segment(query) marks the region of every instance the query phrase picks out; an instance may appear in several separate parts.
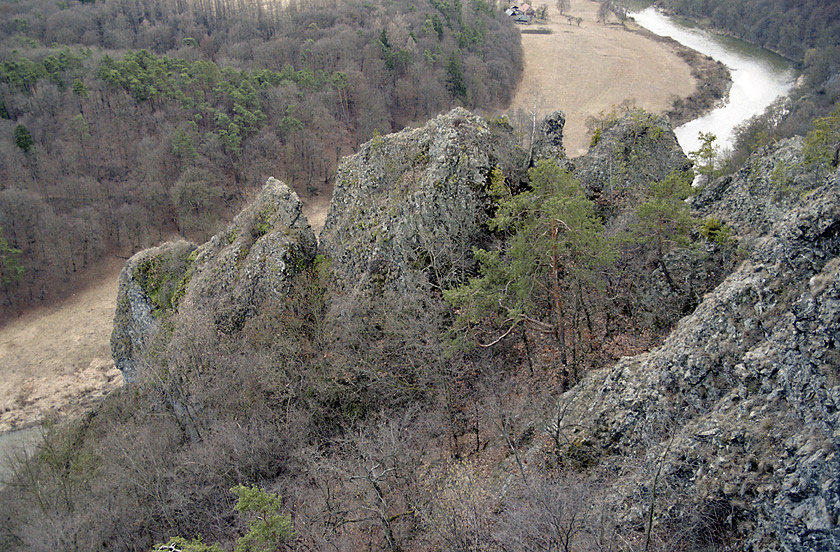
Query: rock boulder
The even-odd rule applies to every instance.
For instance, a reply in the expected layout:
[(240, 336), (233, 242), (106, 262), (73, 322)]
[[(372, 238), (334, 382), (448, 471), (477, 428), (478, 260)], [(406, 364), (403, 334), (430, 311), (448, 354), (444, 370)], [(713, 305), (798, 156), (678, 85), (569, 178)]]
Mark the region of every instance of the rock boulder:
[(311, 263), (317, 252), (317, 241), (301, 209), (301, 204), (296, 194), (284, 184), (271, 177), (254, 201), (238, 214), (230, 226), (201, 246), (182, 241), (170, 243), (138, 253), (129, 260), (120, 275), (117, 304), (111, 343), (112, 356), (128, 384), (139, 378), (140, 359), (148, 342), (162, 327), (162, 321), (179, 313), (212, 316), (217, 332), (234, 333), (255, 313), (266, 300), (281, 298), (288, 292), (292, 277)]

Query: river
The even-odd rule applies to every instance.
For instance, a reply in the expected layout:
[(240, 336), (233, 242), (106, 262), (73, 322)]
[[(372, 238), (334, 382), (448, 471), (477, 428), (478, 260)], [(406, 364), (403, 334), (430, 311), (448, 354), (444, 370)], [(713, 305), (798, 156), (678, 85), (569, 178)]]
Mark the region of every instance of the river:
[(33, 454), (37, 446), (41, 441), (41, 430), (39, 426), (33, 426), (27, 428), (0, 433), (0, 487), (4, 485), (12, 475), (12, 464), (15, 460), (24, 456)]
[(713, 132), (717, 137), (716, 145), (722, 149), (731, 148), (733, 141), (733, 130), (740, 123), (761, 112), (777, 98), (788, 93), (795, 83), (796, 74), (790, 62), (781, 56), (736, 39), (712, 33), (683, 20), (666, 16), (651, 7), (630, 14), (639, 25), (658, 35), (669, 37), (726, 65), (731, 73), (733, 82), (728, 101), (725, 105), (700, 118), (691, 121), (675, 129), (675, 134), (684, 151), (688, 152), (698, 150), (700, 143), (698, 137), (698, 132)]

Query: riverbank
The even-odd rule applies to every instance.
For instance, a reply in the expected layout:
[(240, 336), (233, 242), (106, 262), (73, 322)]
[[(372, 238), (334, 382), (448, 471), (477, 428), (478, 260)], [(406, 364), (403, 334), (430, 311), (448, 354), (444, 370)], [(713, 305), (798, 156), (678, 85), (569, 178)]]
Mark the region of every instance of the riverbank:
[(629, 22), (625, 28), (612, 19), (607, 25), (597, 21), (598, 2), (574, 0), (569, 15), (581, 18), (581, 24), (570, 23), (565, 15), (560, 15), (554, 2), (548, 5), (547, 21), (523, 27), (522, 42), (525, 61), (523, 76), (510, 107), (511, 113), (530, 114), (536, 109), (538, 118), (558, 109), (566, 113), (564, 140), (568, 156), (575, 157), (586, 153), (589, 143), (589, 132), (586, 126), (586, 120), (608, 110), (613, 106), (628, 102), (652, 112), (663, 114), (673, 110), (675, 99), (685, 102), (699, 89), (695, 70), (680, 54), (682, 49), (667, 41), (655, 39)]
[(674, 97), (671, 109), (665, 112), (674, 128), (706, 114), (726, 101), (732, 86), (731, 74), (725, 64), (715, 60), (711, 57), (681, 44), (672, 38), (658, 35), (634, 23), (630, 29), (651, 40), (657, 41), (667, 45), (676, 52), (678, 56), (686, 62), (691, 69), (691, 74), (697, 83), (694, 92), (685, 98)]
[(37, 426), (32, 426), (27, 428), (4, 432), (0, 432), (0, 486), (7, 482), (13, 474), (13, 466), (16, 461), (30, 455), (35, 451), (42, 440), (41, 428)]
[(692, 25), (685, 25), (664, 15), (652, 7), (633, 14), (638, 24), (656, 35), (669, 37), (690, 48), (725, 64), (731, 75), (732, 82), (726, 102), (698, 118), (694, 118), (674, 130), (681, 145), (685, 151), (695, 150), (700, 146), (699, 133), (713, 133), (717, 138), (717, 145), (723, 149), (731, 148), (734, 142), (736, 129), (738, 125), (754, 116), (762, 113), (764, 109), (779, 97), (788, 94), (794, 85), (796, 75), (789, 61), (773, 53), (736, 39), (725, 37)]

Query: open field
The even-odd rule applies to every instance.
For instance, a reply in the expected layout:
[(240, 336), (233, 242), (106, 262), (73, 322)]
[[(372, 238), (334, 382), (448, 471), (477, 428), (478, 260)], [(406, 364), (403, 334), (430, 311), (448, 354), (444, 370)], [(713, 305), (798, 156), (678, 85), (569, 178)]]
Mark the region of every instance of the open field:
[(109, 341), (115, 305), (118, 273), (123, 261), (119, 259), (113, 259), (104, 265), (92, 270), (73, 295), (55, 304), (34, 309), (0, 327), (0, 431), (30, 424), (51, 413), (69, 415), (80, 413), (109, 391), (121, 384), (122, 378), (110, 357)]
[(597, 22), (598, 3), (590, 0), (571, 0), (570, 15), (583, 18), (581, 25), (569, 24), (565, 16), (560, 16), (555, 2), (548, 2), (548, 22), (523, 26), (522, 42), (525, 60), (524, 74), (509, 110), (531, 112), (535, 106), (542, 116), (559, 109), (566, 113), (565, 141), (568, 156), (573, 157), (586, 153), (589, 141), (585, 123), (587, 118), (629, 100), (639, 107), (661, 114), (670, 108), (675, 97), (688, 97), (695, 89), (696, 84), (690, 66), (678, 56), (673, 46), (647, 38), (641, 34), (633, 32), (615, 23), (607, 25)]

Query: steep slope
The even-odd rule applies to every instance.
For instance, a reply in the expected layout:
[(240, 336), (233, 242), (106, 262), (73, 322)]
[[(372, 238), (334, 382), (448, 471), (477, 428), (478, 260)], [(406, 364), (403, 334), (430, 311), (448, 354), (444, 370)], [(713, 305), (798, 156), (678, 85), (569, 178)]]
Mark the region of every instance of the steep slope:
[(423, 127), (375, 139), (363, 145), (359, 153), (344, 159), (338, 170), (333, 200), (320, 238), (323, 251), (332, 260), (339, 287), (343, 289), (369, 290), (386, 286), (394, 289), (445, 287), (464, 278), (472, 268), (472, 247), (484, 245), (490, 237), (483, 226), (494, 208), (488, 189), (492, 170), (498, 167), (515, 182), (527, 161), (515, 144), (512, 130), (506, 125), (495, 125), (492, 130), (487, 122), (463, 109), (458, 108), (432, 120)]
[[(533, 197), (545, 172), (523, 173), (532, 160), (548, 156), (571, 168), (564, 156), (562, 113), (548, 118), (530, 153), (517, 146), (509, 125), (455, 110), (420, 128), (374, 139), (344, 163), (321, 254), (292, 190), (273, 179), (227, 229), (200, 246), (180, 241), (141, 253), (128, 262), (121, 278), (112, 349), (131, 386), (108, 397), (97, 410), (49, 437), (50, 453), (33, 459), (0, 500), (0, 548), (14, 550), (96, 549), (145, 550), (176, 535), (232, 546), (243, 527), (232, 519), (230, 487), (242, 483), (282, 494), (301, 549), (504, 550), (586, 549), (685, 550), (820, 550), (837, 548), (840, 491), (838, 459), (840, 262), (840, 173), (820, 177), (802, 160), (800, 141), (782, 143), (756, 156), (744, 171), (713, 183), (692, 200), (696, 215), (717, 217), (735, 229), (746, 260), (718, 286), (712, 241), (699, 238), (664, 261), (673, 276), (694, 291), (690, 311), (660, 348), (597, 370), (620, 354), (651, 347), (634, 331), (650, 331), (638, 293), (647, 289), (649, 302), (672, 303), (675, 296), (656, 291), (664, 278), (631, 233), (619, 234), (628, 245), (606, 269), (618, 281), (589, 286), (580, 308), (593, 316), (578, 323), (589, 356), (572, 379), (563, 373), (556, 333), (510, 332), (491, 347), (468, 347), (480, 323), (497, 332), (492, 315), (452, 328), (460, 313), (444, 302), (439, 289), (475, 275), (471, 245), (496, 246), (502, 263), (516, 262), (517, 248), (486, 223), (505, 201)], [(645, 178), (629, 173), (613, 190), (649, 198), (657, 189), (646, 180), (686, 168), (667, 127), (632, 112), (598, 143), (630, 162), (644, 157)], [(602, 206), (615, 231), (641, 218), (629, 198), (613, 193)], [(579, 165), (594, 175), (620, 158), (594, 152)], [(526, 269), (553, 252), (535, 247), (530, 235), (524, 246), (543, 253), (527, 257)], [(544, 204), (571, 195), (559, 189), (539, 199)], [(545, 315), (544, 303), (526, 306), (530, 314)], [(558, 400), (557, 416), (547, 425), (546, 414)], [(558, 209), (549, 222), (572, 220)], [(587, 189), (607, 189), (594, 176)], [(680, 314), (669, 311), (664, 332)], [(674, 207), (686, 211), (680, 191)], [(564, 256), (564, 268), (581, 256)], [(546, 282), (530, 275), (529, 287)]]
[(163, 320), (178, 313), (188, 317), (212, 317), (217, 331), (227, 334), (236, 332), (261, 304), (270, 298), (282, 298), (288, 291), (287, 281), (315, 258), (317, 244), (316, 239), (301, 209), (301, 203), (290, 187), (270, 177), (258, 197), (236, 217), (230, 226), (201, 246), (182, 241), (168, 243), (138, 253), (127, 262), (120, 275), (117, 304), (111, 341), (112, 356), (128, 383), (136, 380), (140, 369), (139, 363), (146, 345), (163, 326)]
[[(695, 312), (681, 321), (661, 348), (593, 373), (559, 401), (560, 421), (553, 429), (566, 438), (565, 461), (610, 466), (625, 458), (643, 459), (642, 467), (626, 478), (617, 478), (615, 500), (633, 505), (625, 510), (621, 522), (642, 532), (649, 514), (655, 507), (654, 525), (680, 530), (732, 534), (749, 550), (831, 550), (840, 548), (840, 471), (838, 413), (840, 406), (840, 258), (840, 171), (803, 187), (797, 184), (808, 176), (801, 168), (782, 178), (775, 170), (801, 154), (801, 142), (791, 140), (753, 159), (752, 168), (712, 185), (695, 203), (707, 212), (718, 214), (753, 246), (747, 260), (704, 299)], [(763, 186), (773, 185), (797, 193), (777, 194), (760, 193)]]

